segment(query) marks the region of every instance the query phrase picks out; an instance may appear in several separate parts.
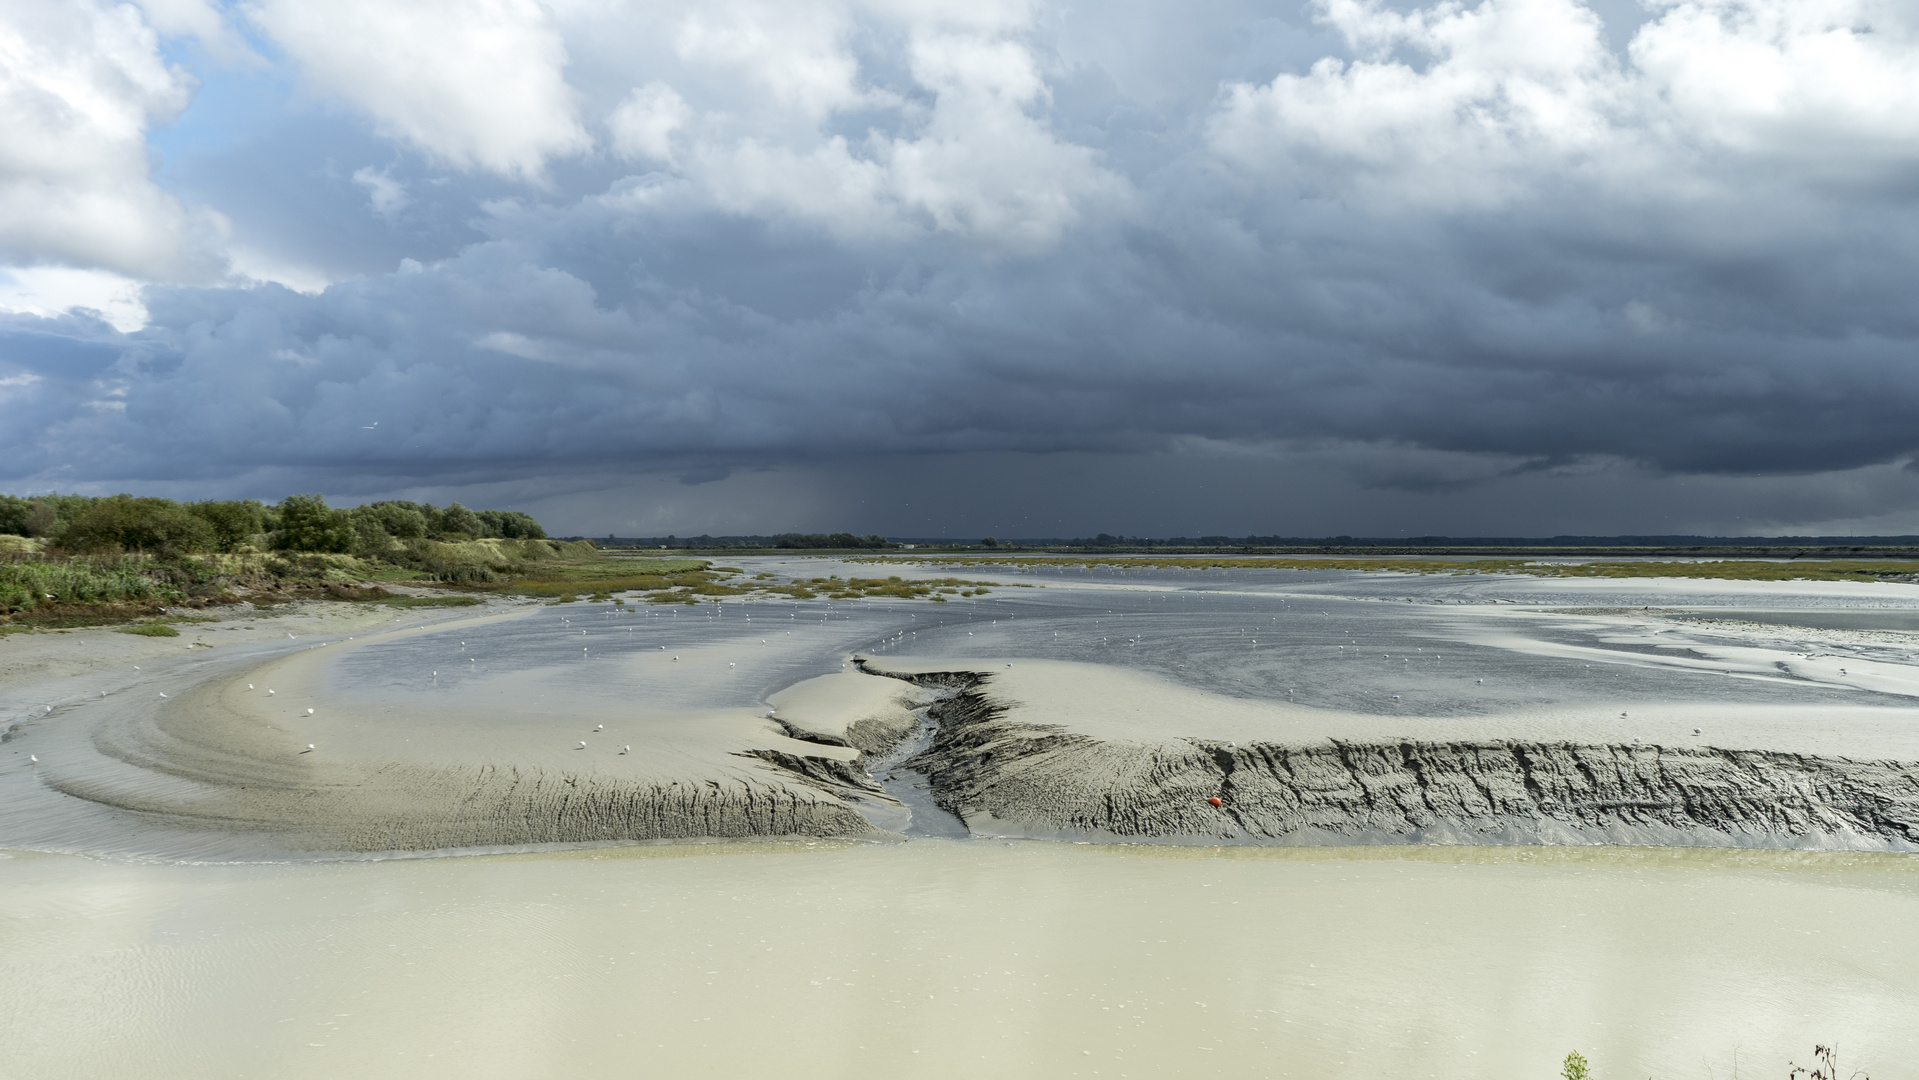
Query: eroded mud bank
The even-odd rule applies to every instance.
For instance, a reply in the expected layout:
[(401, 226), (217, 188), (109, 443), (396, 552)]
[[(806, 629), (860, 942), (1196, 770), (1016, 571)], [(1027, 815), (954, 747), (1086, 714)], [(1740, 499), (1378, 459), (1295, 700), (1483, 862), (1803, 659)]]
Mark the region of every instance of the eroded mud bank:
[(1051, 725), (1013, 720), (991, 692), (991, 673), (952, 671), (894, 675), (946, 692), (932, 707), (939, 725), (930, 747), (908, 764), (927, 775), (936, 801), (983, 835), (1171, 842), (1313, 844), (1396, 843), (1568, 844), (1615, 843), (1734, 847), (1919, 851), (1919, 768), (1914, 763), (1724, 748), (1524, 741), (1361, 743), (1337, 740), (1303, 746), (1177, 738), (1150, 741), (1100, 740)]

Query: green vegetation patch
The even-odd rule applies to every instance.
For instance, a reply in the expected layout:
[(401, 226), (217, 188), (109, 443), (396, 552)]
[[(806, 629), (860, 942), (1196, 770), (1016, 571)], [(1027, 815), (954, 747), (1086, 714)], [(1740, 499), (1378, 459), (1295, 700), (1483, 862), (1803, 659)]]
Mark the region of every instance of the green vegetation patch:
[(480, 598), (466, 595), (414, 596), (394, 595), (369, 601), (391, 607), (406, 608), (437, 608), (478, 606), (483, 602)]
[(582, 593), (607, 596), (625, 592), (648, 592), (715, 585), (724, 575), (708, 568), (708, 564), (699, 560), (643, 560), (624, 558), (581, 558), (577, 557), (527, 565), (516, 575), (488, 586), (491, 590), (527, 596), (551, 598)]
[(115, 632), (152, 637), (178, 637), (180, 632), (165, 623), (157, 622), (139, 624), (119, 627)]
[(152, 574), (154, 560), (142, 556), (82, 557), (51, 559), (35, 556), (19, 556), (0, 561), (0, 609), (19, 611), (55, 603), (65, 605), (164, 601), (182, 596), (181, 588)]

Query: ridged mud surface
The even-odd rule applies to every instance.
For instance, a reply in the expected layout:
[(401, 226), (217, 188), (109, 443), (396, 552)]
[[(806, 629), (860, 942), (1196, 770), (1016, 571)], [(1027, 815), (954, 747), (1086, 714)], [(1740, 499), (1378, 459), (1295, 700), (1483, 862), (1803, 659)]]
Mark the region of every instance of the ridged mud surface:
[(933, 706), (939, 727), (931, 746), (909, 764), (930, 778), (935, 800), (982, 834), (1185, 842), (1318, 843), (1635, 843), (1696, 846), (1919, 850), (1919, 766), (1909, 763), (1720, 748), (1574, 744), (1520, 741), (1352, 743), (1300, 746), (1174, 738), (1151, 742), (1103, 741), (1047, 725), (1010, 720), (991, 694), (991, 674), (946, 672), (898, 677), (951, 691)]
[[(762, 751), (772, 768), (763, 780), (745, 775), (699, 782), (621, 780), (535, 766), (480, 766), (443, 768), (327, 766), (284, 777), (250, 762), (246, 781), (209, 776), (200, 797), (149, 785), (137, 787), (85, 778), (48, 777), (49, 787), (97, 804), (157, 816), (174, 825), (281, 834), (287, 846), (312, 850), (383, 851), (669, 839), (876, 835), (878, 831), (844, 799), (859, 785), (842, 782), (844, 763)], [(175, 764), (149, 761), (142, 766), (179, 774)]]

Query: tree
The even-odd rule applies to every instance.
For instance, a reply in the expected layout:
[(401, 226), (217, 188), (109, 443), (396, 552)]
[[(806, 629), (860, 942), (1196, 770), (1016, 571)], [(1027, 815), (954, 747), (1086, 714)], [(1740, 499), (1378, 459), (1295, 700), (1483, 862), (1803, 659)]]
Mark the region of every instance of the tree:
[(173, 554), (207, 550), (216, 544), (215, 531), (208, 523), (172, 500), (147, 497), (138, 498), (123, 494), (95, 501), (71, 520), (57, 535), (61, 546), (77, 551), (128, 549)]
[(266, 508), (256, 500), (230, 500), (226, 501), (204, 501), (185, 505), (186, 510), (206, 523), (212, 534), (214, 547), (219, 551), (232, 552), (249, 541), (256, 534), (265, 531)]
[(279, 504), (283, 547), (297, 551), (322, 552), (345, 552), (351, 550), (356, 536), (347, 512), (329, 508), (321, 495), (290, 495)]
[(450, 539), (472, 539), (485, 535), (485, 528), (477, 515), (455, 501), (439, 512), (434, 532), (441, 538)]
[(0, 495), (0, 534), (26, 535), (28, 518), (32, 511), (34, 505), (28, 500), (8, 495)]
[(511, 511), (500, 512), (502, 536), (512, 539), (545, 539), (546, 535), (540, 523), (528, 514)]
[(1571, 1051), (1567, 1056), (1562, 1065), (1562, 1080), (1590, 1080), (1588, 1062), (1578, 1051)]
[(388, 536), (402, 540), (424, 538), (428, 533), (428, 519), (417, 505), (403, 501), (384, 501), (371, 504), (362, 508), (374, 517)]

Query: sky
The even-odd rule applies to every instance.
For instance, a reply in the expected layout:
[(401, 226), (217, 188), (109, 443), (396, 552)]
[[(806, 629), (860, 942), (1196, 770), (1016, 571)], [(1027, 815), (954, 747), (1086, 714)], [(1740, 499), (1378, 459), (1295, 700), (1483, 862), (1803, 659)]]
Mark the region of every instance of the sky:
[(267, 498), (311, 490), (342, 504), (394, 497), (526, 510), (558, 534), (679, 535), (836, 530), (904, 536), (1770, 534), (1919, 533), (1919, 4), (1908, 0), (1464, 0), (1427, 5), (1379, 0), (655, 2), (604, 0), (0, 0), (0, 490)]

